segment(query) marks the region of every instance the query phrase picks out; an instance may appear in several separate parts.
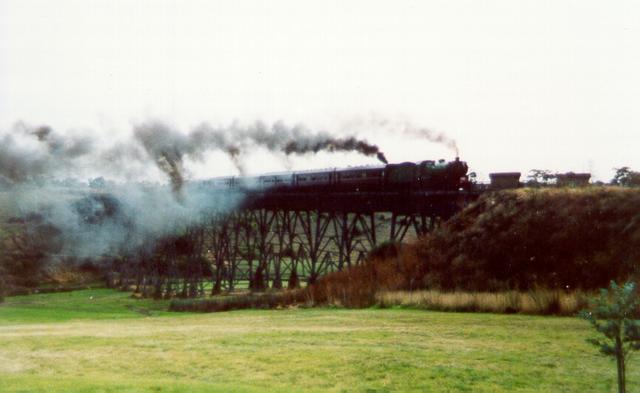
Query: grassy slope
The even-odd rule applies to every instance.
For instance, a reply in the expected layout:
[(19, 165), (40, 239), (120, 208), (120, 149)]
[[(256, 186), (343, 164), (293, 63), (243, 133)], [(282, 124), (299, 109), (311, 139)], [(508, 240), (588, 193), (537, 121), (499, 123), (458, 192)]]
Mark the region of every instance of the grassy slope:
[[(0, 308), (0, 391), (245, 391), (406, 390), (487, 392), (502, 391), (614, 391), (614, 364), (596, 353), (584, 340), (591, 332), (586, 324), (574, 318), (537, 317), (513, 315), (445, 313), (392, 309), (339, 310), (331, 309), (306, 309), (271, 311), (246, 311), (211, 314), (171, 314), (160, 311), (164, 304), (130, 299), (127, 294), (105, 290), (86, 291), (10, 298)], [(640, 361), (630, 363), (630, 392), (640, 389)], [(151, 308), (150, 318), (139, 311)]]
[(611, 279), (622, 280), (638, 274), (637, 264), (640, 259), (640, 188), (594, 187), (583, 188), (553, 188), (533, 189), (529, 188), (484, 194), (479, 200), (455, 216), (440, 228), (418, 243), (420, 259), (428, 282), (448, 289), (487, 290), (519, 288), (524, 289), (539, 287), (596, 289), (607, 286)]

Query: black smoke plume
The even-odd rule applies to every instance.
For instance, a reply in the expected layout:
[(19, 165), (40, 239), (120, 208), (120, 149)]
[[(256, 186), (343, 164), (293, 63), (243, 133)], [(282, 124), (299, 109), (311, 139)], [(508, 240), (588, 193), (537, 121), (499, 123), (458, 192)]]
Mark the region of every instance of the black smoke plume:
[(302, 125), (288, 126), (281, 122), (277, 122), (270, 126), (260, 122), (244, 127), (235, 122), (227, 127), (214, 127), (204, 122), (185, 135), (161, 122), (151, 122), (137, 126), (134, 132), (135, 137), (154, 160), (157, 166), (170, 178), (174, 193), (178, 196), (184, 182), (183, 165), (184, 156), (194, 160), (201, 160), (210, 152), (216, 151), (225, 152), (241, 175), (245, 174), (245, 166), (243, 160), (255, 147), (260, 147), (278, 155), (304, 154), (325, 152), (353, 152), (368, 156), (374, 156), (383, 163), (387, 163), (386, 157), (379, 147), (354, 136), (339, 137), (323, 131), (315, 132)]
[(168, 176), (171, 184), (172, 190), (177, 199), (181, 199), (184, 182), (183, 155), (190, 153), (190, 146), (193, 142), (183, 135), (164, 124), (157, 122), (139, 125), (134, 130), (134, 138), (141, 143), (145, 150), (153, 159), (157, 167)]
[(310, 152), (317, 153), (320, 151), (325, 151), (334, 152), (338, 151), (349, 152), (354, 151), (367, 156), (375, 156), (383, 163), (389, 163), (383, 153), (379, 150), (378, 146), (370, 144), (365, 141), (351, 137), (344, 139), (340, 138), (326, 137), (325, 139), (317, 140), (310, 143), (301, 143), (295, 140), (287, 143), (284, 147), (284, 152), (288, 155), (293, 153), (300, 154), (304, 154)]

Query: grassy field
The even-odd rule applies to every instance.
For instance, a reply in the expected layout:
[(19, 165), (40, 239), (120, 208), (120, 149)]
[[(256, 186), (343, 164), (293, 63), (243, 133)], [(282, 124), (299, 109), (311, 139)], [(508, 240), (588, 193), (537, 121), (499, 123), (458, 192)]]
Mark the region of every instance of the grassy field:
[[(88, 290), (75, 292), (7, 298), (0, 308), (0, 392), (63, 391), (130, 392), (149, 391), (434, 391), (491, 392), (523, 391), (604, 392), (615, 391), (614, 363), (600, 355), (584, 340), (592, 334), (587, 324), (575, 318), (541, 317), (515, 315), (447, 313), (405, 309), (293, 309), (266, 311), (252, 310), (210, 314), (171, 313), (164, 311), (167, 303), (130, 299), (127, 294), (108, 290)], [(629, 391), (640, 391), (640, 361), (632, 360), (629, 366)]]

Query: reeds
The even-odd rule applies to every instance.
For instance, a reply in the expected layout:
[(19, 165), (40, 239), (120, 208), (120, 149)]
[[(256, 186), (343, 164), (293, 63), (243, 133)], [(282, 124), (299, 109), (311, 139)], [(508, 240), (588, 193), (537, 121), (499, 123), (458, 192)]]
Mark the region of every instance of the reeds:
[(377, 303), (382, 306), (395, 306), (421, 308), (430, 310), (468, 312), (515, 313), (542, 315), (573, 315), (587, 306), (589, 294), (579, 291), (568, 292), (557, 290), (537, 289), (524, 292), (511, 291), (495, 292), (443, 292), (434, 290), (404, 291), (387, 291), (379, 292), (376, 297)]

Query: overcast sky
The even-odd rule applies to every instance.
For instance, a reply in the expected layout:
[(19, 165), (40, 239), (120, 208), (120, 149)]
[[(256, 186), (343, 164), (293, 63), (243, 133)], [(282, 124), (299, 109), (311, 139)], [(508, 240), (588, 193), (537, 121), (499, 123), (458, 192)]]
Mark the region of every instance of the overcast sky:
[[(307, 124), (312, 127), (348, 132), (350, 126), (385, 150), (391, 162), (454, 157), (445, 147), (362, 127), (374, 118), (406, 121), (445, 133), (458, 141), (461, 157), (480, 173), (541, 168), (556, 171), (592, 171), (599, 180), (610, 180), (613, 167), (628, 165), (640, 171), (640, 1), (313, 1), (60, 1), (0, 1), (0, 128), (7, 129), (19, 119), (35, 125), (48, 124), (58, 130), (85, 129), (105, 135), (128, 132), (132, 124), (152, 118), (164, 120), (184, 130), (203, 121), (224, 125), (236, 119), (247, 123), (257, 120)], [(295, 161), (295, 166), (373, 164), (375, 159), (346, 155)], [(208, 163), (193, 170), (199, 175), (224, 175), (233, 165)], [(258, 155), (251, 171), (279, 169), (280, 162)]]

